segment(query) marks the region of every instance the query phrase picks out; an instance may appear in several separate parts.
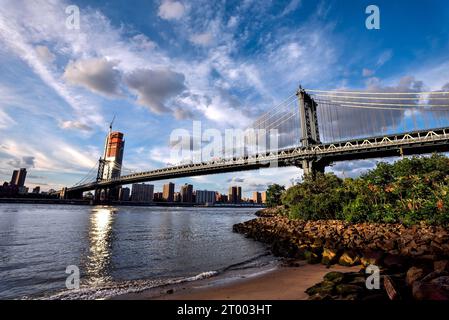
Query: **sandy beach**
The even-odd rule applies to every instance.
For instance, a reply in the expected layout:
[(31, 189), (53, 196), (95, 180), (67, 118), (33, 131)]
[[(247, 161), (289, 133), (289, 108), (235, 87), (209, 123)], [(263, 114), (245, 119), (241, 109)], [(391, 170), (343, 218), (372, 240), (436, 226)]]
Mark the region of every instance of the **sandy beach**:
[(229, 281), (222, 284), (217, 284), (213, 277), (211, 278), (175, 286), (166, 286), (162, 289), (145, 291), (140, 293), (129, 294), (113, 298), (116, 299), (146, 299), (169, 300), (305, 300), (309, 297), (305, 292), (306, 289), (321, 281), (324, 275), (331, 271), (339, 271), (348, 272), (361, 270), (359, 266), (351, 267), (346, 267), (335, 265), (328, 268), (324, 265), (318, 264), (308, 264), (304, 261), (300, 261), (296, 267), (280, 267), (262, 274)]

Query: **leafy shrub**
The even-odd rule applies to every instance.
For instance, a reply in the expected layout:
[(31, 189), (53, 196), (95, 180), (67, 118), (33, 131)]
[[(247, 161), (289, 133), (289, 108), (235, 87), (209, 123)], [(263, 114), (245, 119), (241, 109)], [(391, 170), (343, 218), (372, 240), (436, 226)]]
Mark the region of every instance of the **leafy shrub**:
[(282, 196), (282, 202), (289, 210), (289, 217), (294, 218), (317, 220), (322, 219), (339, 219), (351, 222), (366, 222), (400, 223), (411, 225), (424, 221), (431, 224), (449, 225), (449, 159), (441, 155), (433, 155), (429, 157), (420, 157), (406, 158), (391, 164), (381, 162), (372, 170), (355, 179), (347, 179), (343, 180), (332, 174), (318, 174), (313, 178), (307, 175), (303, 182), (288, 189)]

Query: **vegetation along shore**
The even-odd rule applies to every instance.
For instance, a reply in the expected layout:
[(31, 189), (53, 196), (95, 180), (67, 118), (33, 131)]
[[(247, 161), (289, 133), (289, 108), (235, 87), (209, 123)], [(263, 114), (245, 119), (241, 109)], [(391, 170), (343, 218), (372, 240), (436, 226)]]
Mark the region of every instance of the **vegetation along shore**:
[[(331, 173), (305, 177), (304, 181), (285, 190), (282, 186), (272, 185), (267, 192), (267, 200), (270, 208), (258, 211), (258, 218), (234, 226), (234, 231), (270, 244), (274, 255), (295, 259), (303, 259), (312, 264), (360, 266), (360, 271), (347, 273), (332, 271), (325, 275), (322, 281), (307, 289), (308, 299), (336, 299), (449, 300), (449, 159), (441, 154), (428, 157), (403, 159), (392, 164), (381, 162), (376, 167), (357, 178), (340, 178)], [(380, 269), (380, 289), (367, 288), (366, 282), (367, 274), (365, 268), (371, 265)]]

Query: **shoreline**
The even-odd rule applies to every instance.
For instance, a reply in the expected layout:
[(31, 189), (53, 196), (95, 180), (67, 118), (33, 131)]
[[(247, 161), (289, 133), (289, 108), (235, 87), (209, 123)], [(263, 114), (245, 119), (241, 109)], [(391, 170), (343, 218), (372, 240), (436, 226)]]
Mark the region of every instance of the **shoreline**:
[(119, 201), (110, 203), (92, 203), (91, 200), (58, 199), (50, 199), (28, 198), (0, 198), (0, 204), (36, 204), (73, 205), (92, 206), (90, 207), (99, 206), (112, 206), (135, 207), (181, 207), (204, 208), (237, 208), (260, 209), (265, 209), (266, 207), (262, 205), (246, 204), (226, 204), (206, 205), (191, 203), (181, 203), (175, 202), (171, 203), (163, 202), (142, 203), (129, 201), (130, 202), (123, 202)]
[(112, 297), (111, 300), (307, 300), (310, 296), (304, 291), (322, 280), (324, 275), (332, 271), (347, 272), (358, 272), (361, 266), (346, 267), (338, 265), (334, 265), (329, 267), (321, 264), (309, 264), (303, 260), (299, 260), (292, 263), (295, 266), (279, 266), (269, 269), (256, 269), (251, 273), (243, 275), (220, 275), (200, 280), (173, 285), (166, 285), (161, 287), (155, 288), (136, 293), (129, 293)]

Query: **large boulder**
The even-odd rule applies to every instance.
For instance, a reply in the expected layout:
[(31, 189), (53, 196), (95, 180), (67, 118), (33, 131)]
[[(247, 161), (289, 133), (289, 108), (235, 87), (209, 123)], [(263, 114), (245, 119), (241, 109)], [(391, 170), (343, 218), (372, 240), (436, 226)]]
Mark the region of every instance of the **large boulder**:
[(449, 273), (445, 271), (439, 272), (434, 271), (424, 277), (420, 280), (414, 282), (412, 292), (414, 298), (418, 300), (449, 300)]
[(415, 281), (419, 280), (423, 278), (425, 274), (425, 272), (423, 268), (416, 267), (412, 266), (414, 267), (409, 268), (406, 274), (406, 282), (407, 286), (412, 287)]
[(330, 265), (335, 263), (338, 262), (339, 255), (338, 254), (338, 250), (328, 248), (324, 248), (322, 254), (322, 258), (321, 263), (326, 265)]
[(353, 294), (360, 294), (363, 292), (363, 288), (357, 285), (351, 284), (347, 284), (341, 283), (343, 284), (338, 284), (335, 289), (338, 294), (344, 297)]
[(361, 264), (366, 267), (366, 266), (370, 265), (374, 265), (379, 266), (381, 265), (384, 254), (382, 251), (378, 250), (369, 250), (364, 252), (361, 258)]
[(320, 263), (321, 259), (319, 255), (311, 251), (307, 250), (304, 253), (304, 257), (308, 263), (313, 264), (315, 264)]
[(345, 274), (341, 272), (333, 271), (328, 273), (324, 276), (324, 280), (332, 282), (337, 284), (342, 282), (345, 276)]
[(400, 255), (394, 254), (387, 254), (383, 260), (383, 265), (387, 268), (389, 269), (400, 270), (405, 268), (407, 264), (407, 259), (404, 257)]
[(447, 260), (439, 260), (434, 262), (434, 271), (438, 272), (449, 271), (449, 261)]
[(305, 291), (308, 295), (313, 296), (319, 294), (320, 296), (324, 296), (333, 294), (335, 290), (335, 284), (334, 282), (325, 280), (309, 288)]
[(345, 251), (340, 257), (338, 261), (339, 264), (343, 266), (352, 266), (360, 264), (360, 257), (353, 251)]
[[(441, 280), (438, 278), (436, 278), (430, 282), (416, 281), (413, 285), (412, 293), (414, 298), (418, 300), (449, 300), (449, 290), (446, 289), (446, 285), (439, 284), (439, 281), (444, 282), (448, 281), (445, 279)], [(433, 281), (436, 280), (436, 282)]]

